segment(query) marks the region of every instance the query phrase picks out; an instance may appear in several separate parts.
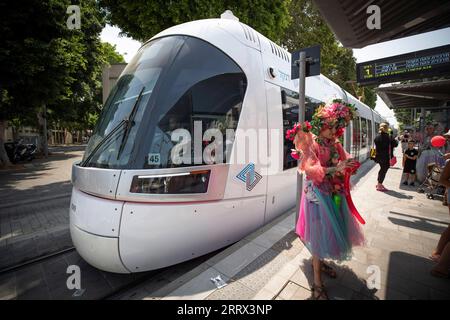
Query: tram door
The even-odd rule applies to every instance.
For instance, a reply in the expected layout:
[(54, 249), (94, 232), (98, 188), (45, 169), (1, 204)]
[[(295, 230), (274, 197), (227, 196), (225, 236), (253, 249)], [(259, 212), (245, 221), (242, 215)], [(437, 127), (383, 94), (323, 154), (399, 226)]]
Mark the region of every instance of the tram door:
[(360, 121), (360, 117), (355, 117), (352, 122), (352, 148), (351, 146), (352, 154), (353, 158), (357, 159), (358, 161), (360, 153), (361, 138)]
[(268, 117), (268, 155), (271, 162), (268, 168), (268, 177), (265, 219), (265, 223), (273, 219), (295, 206), (296, 194), (296, 173), (297, 161), (290, 155), (293, 144), (285, 139), (284, 136), (287, 129), (292, 128), (294, 123), (298, 121), (298, 94), (294, 92), (266, 82), (265, 86), (267, 103)]

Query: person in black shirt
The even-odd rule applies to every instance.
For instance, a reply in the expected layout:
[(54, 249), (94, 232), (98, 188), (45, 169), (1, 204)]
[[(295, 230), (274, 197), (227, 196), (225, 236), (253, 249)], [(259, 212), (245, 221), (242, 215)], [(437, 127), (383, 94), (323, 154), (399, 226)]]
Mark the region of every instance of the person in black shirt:
[(395, 145), (395, 141), (393, 139), (389, 134), (389, 125), (386, 123), (381, 123), (379, 129), (379, 133), (374, 140), (376, 151), (375, 161), (380, 165), (380, 169), (378, 173), (378, 183), (376, 186), (376, 190), (381, 191), (389, 191), (383, 185), (384, 180), (387, 172), (390, 166), (390, 160), (393, 156), (391, 152), (392, 145)]
[(410, 186), (414, 186), (415, 182), (416, 170), (416, 163), (418, 155), (418, 151), (414, 147), (415, 141), (411, 139), (408, 142), (408, 149), (406, 149), (403, 155), (403, 171), (406, 175), (406, 179), (403, 183), (403, 185), (408, 185), (408, 180), (410, 180)]

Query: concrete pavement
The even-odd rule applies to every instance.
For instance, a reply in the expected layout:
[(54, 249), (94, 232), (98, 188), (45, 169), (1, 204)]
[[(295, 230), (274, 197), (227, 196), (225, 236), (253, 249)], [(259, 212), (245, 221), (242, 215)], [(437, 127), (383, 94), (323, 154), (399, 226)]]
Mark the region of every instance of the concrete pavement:
[[(400, 187), (402, 170), (399, 164), (389, 170), (385, 182), (388, 192), (379, 192), (375, 190), (378, 167), (368, 160), (361, 169), (367, 171), (354, 188), (353, 197), (356, 206), (367, 222), (363, 228), (367, 242), (364, 247), (354, 248), (354, 259), (338, 264), (332, 263), (338, 274), (337, 279), (324, 278), (330, 299), (450, 299), (450, 280), (434, 278), (429, 272), (434, 264), (427, 257), (435, 247), (442, 231), (446, 228), (450, 221), (448, 208), (443, 206), (440, 201), (427, 199), (425, 194), (418, 193), (414, 187)], [(119, 297), (125, 299), (259, 299), (298, 300), (309, 299), (311, 295), (310, 288), (312, 281), (311, 255), (294, 233), (295, 212), (290, 210), (268, 225), (209, 259), (187, 274), (182, 275), (174, 281), (157, 290), (149, 284), (144, 283)], [(216, 281), (218, 276), (222, 281), (223, 287)]]
[(60, 250), (71, 246), (72, 244), (68, 230), (69, 222), (69, 207), (71, 187), (70, 179), (72, 163), (80, 159), (83, 153), (84, 146), (51, 148), (52, 155), (47, 159), (38, 159), (16, 166), (16, 170), (0, 170), (0, 269), (40, 256)]

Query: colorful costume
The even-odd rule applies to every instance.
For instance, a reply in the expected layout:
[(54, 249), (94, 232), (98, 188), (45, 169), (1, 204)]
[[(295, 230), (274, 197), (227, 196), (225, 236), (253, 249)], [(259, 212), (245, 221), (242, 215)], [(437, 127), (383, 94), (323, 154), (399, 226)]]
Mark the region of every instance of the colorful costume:
[[(343, 135), (345, 127), (353, 117), (354, 113), (353, 107), (335, 99), (331, 104), (320, 107), (315, 114), (311, 123), (299, 124), (287, 132), (287, 139), (293, 139), (296, 147), (295, 151), (300, 159), (299, 170), (305, 173), (306, 177), (302, 194), (298, 221), (296, 227), (296, 232), (310, 252), (321, 259), (347, 260), (351, 257), (352, 247), (364, 244), (364, 237), (358, 222), (365, 223), (353, 204), (350, 194), (350, 176), (355, 173), (359, 163), (351, 169), (338, 170), (337, 166), (340, 162), (349, 159), (350, 155), (343, 148), (338, 138)], [(325, 126), (337, 128), (336, 138), (329, 140), (319, 138), (318, 134)]]

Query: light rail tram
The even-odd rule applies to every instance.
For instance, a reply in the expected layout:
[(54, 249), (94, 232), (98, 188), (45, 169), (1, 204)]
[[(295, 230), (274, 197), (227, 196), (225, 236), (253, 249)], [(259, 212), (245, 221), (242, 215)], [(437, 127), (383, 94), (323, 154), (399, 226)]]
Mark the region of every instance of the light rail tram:
[[(283, 135), (298, 120), (298, 82), (291, 80), (291, 54), (248, 26), (229, 15), (222, 18), (193, 21), (169, 28), (156, 35), (142, 46), (123, 72), (109, 95), (81, 162), (73, 164), (72, 175), (73, 188), (70, 209), (70, 231), (74, 245), (81, 256), (90, 264), (102, 270), (118, 273), (132, 273), (162, 268), (200, 256), (236, 242), (296, 205), (296, 160), (290, 156), (292, 145)], [(310, 119), (318, 104), (337, 97), (356, 105), (358, 114), (344, 134), (344, 148), (360, 161), (367, 159), (378, 124), (384, 121), (380, 115), (322, 75), (306, 78), (306, 119)], [(237, 141), (251, 141), (241, 149)], [(257, 135), (259, 143), (252, 143), (252, 135)], [(264, 158), (272, 159), (271, 167), (265, 163)]]

